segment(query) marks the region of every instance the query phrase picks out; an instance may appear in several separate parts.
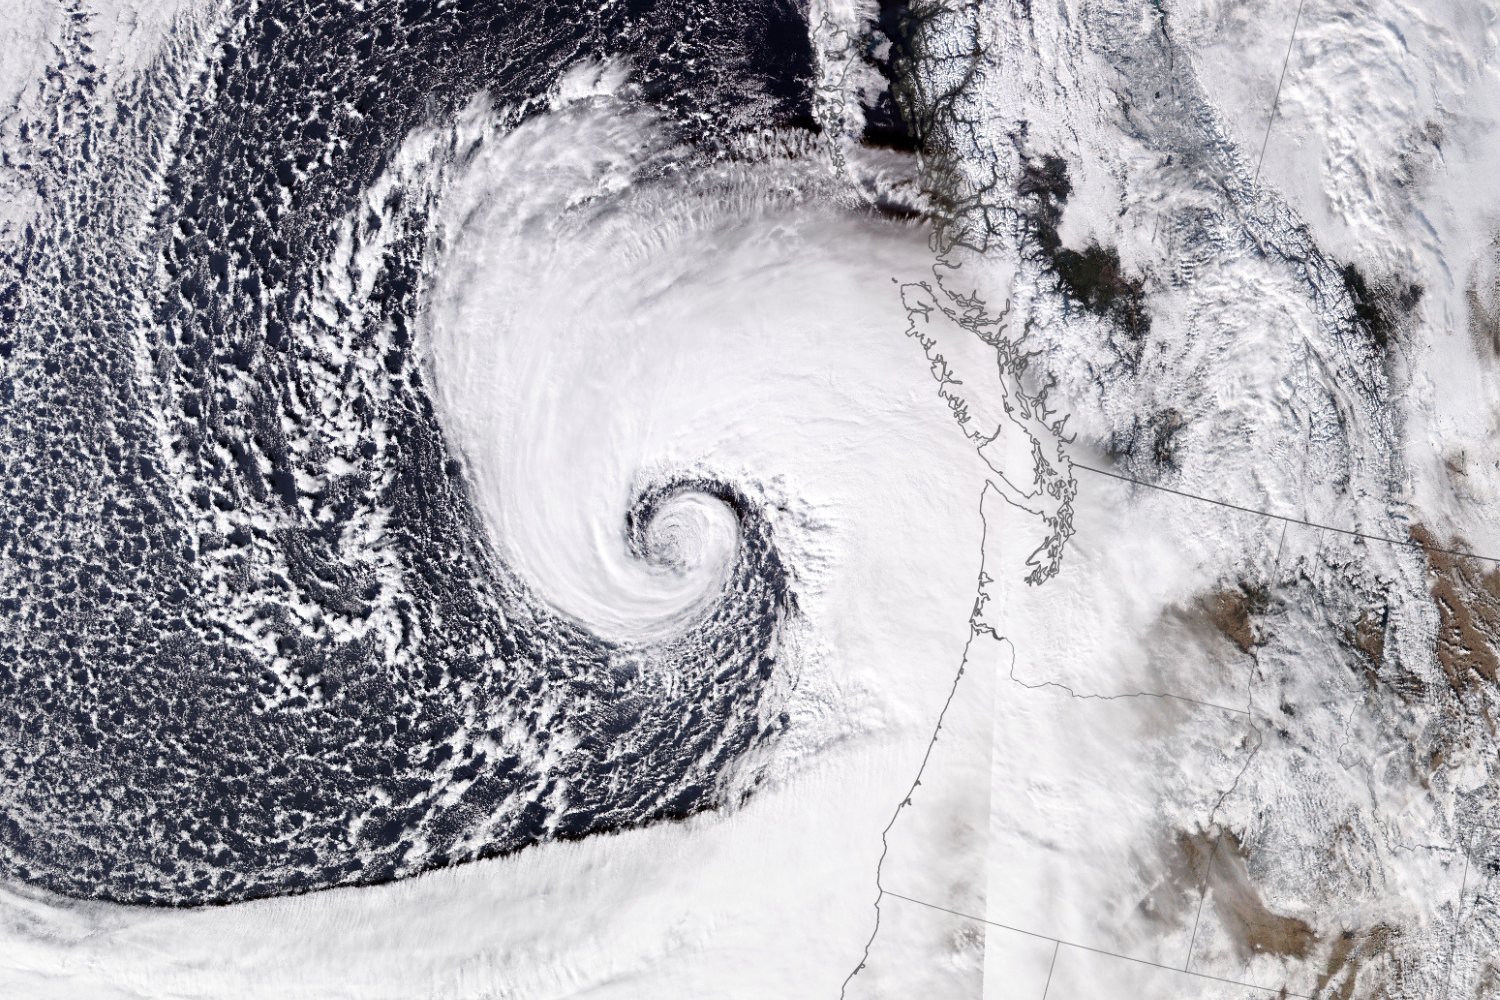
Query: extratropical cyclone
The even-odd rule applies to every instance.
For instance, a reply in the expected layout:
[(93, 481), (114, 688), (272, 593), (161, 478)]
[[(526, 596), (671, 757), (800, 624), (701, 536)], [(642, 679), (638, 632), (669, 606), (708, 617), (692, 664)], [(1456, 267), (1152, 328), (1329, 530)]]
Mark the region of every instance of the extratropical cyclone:
[[(496, 548), (477, 509), (465, 462), (443, 428), (416, 342), (433, 208), (401, 185), (379, 186), (399, 145), (421, 124), (449, 119), (481, 92), (519, 123), (540, 111), (563, 69), (596, 55), (619, 57), (686, 147), (713, 148), (741, 124), (809, 125), (807, 28), (791, 5), (581, 4), (252, 2), (228, 11), (206, 59), (185, 35), (117, 108), (68, 103), (37, 166), (47, 205), (0, 264), (0, 483), (0, 870), (57, 892), (126, 902), (192, 904), (383, 880), (532, 843), (688, 814), (731, 796), (731, 768), (780, 724), (766, 691), (794, 594), (771, 527), (754, 491), (693, 468), (642, 481), (618, 514), (622, 545), (663, 572), (716, 557), (715, 592), (669, 630), (620, 639), (552, 607)], [(90, 87), (87, 37), (74, 38), (78, 93)], [(736, 537), (728, 549), (712, 544), (715, 519), (732, 516)]]

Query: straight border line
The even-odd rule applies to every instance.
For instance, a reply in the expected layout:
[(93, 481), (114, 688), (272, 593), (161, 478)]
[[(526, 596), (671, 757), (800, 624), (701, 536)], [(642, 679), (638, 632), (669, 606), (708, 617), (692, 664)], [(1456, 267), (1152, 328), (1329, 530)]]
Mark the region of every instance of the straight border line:
[(1345, 535), (1407, 548), (1412, 548), (1496, 564), (1500, 564), (1500, 557), (1492, 557), (1467, 551), (1434, 546), (1425, 546), (1418, 542), (1365, 533), (1354, 530), (1274, 513), (1180, 490), (1102, 469), (1074, 460), (1071, 466), (1100, 475), (1166, 493), (1223, 507), (1245, 513), (1288, 523), (1293, 523)]
[(1260, 153), (1252, 182), (1252, 188), (1258, 186), (1258, 180), (1262, 167), (1279, 102), (1279, 97), (1288, 71), (1290, 56), (1293, 50), (1302, 12), (1305, 4), (1305, 0), (1299, 0), (1298, 8), (1283, 65), (1271, 107)]
[(1461, 933), (1463, 903), (1467, 885), (1467, 880), (1473, 848), (1474, 837), (1471, 831), (1464, 853), (1464, 865), (1461, 883), (1455, 907), (1454, 924), (1447, 960), (1444, 995), (1445, 1000), (1451, 997), (1453, 986), (1453, 965), (1456, 952), (1456, 945)]
[(1201, 885), (1200, 900), (1196, 915), (1187, 956), (1182, 972), (1190, 972), (1191, 962), (1201, 921), (1201, 917), (1205, 906), (1207, 894), (1210, 888), (1209, 882), (1213, 874), (1213, 868), (1225, 831), (1221, 828), (1208, 859)]
[(1048, 972), (1047, 978), (1042, 999), (1045, 1000), (1050, 990), (1050, 985), (1054, 973), (1061, 944), (1059, 941), (1055, 946)]
[(1054, 942), (1059, 948), (1065, 945), (1071, 948), (1135, 963), (1180, 975), (1184, 975), (1254, 990), (1277, 996), (1297, 998), (1301, 1000), (1317, 1000), (1310, 995), (1291, 992), (1284, 987), (1272, 988), (1204, 973), (1187, 971), (1159, 963), (1064, 940), (1047, 935), (1027, 930), (952, 909), (911, 897), (886, 889), (884, 894), (918, 905), (977, 922), (1001, 928), (1035, 938)]

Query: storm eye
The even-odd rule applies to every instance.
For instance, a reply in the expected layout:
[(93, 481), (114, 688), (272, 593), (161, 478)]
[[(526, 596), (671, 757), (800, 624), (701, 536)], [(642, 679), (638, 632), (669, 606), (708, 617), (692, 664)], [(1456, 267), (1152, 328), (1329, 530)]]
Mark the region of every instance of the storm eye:
[[(841, 162), (813, 123), (808, 29), (791, 5), (684, 26), (620, 8), (619, 51), (581, 54), (564, 44), (542, 74), (520, 72), (494, 32), (550, 44), (528, 8), (493, 24), (442, 5), (402, 4), (407, 19), (373, 36), (351, 7), (281, 16), (273, 2), (213, 40), (216, 63), (177, 121), (159, 123), (172, 151), (159, 199), (130, 189), (130, 169), (85, 183), (39, 218), (39, 254), (96, 239), (74, 262), (27, 270), (14, 324), (51, 402), (17, 425), (42, 466), (73, 453), (100, 457), (87, 496), (40, 475), (34, 497), (10, 496), (7, 511), (47, 511), (28, 545), (68, 535), (38, 566), (39, 599), (0, 597), (29, 621), (40, 665), (58, 636), (91, 636), (88, 664), (70, 654), (9, 704), (33, 706), (20, 732), (56, 734), (60, 746), (23, 785), (33, 826), (0, 826), (15, 873), (61, 891), (133, 903), (223, 902), (389, 879), (564, 839), (734, 808), (793, 772), (811, 748), (875, 723), (861, 708), (842, 721), (831, 690), (876, 690), (889, 657), (924, 659), (938, 638), (913, 624), (972, 583), (944, 554), (969, 535), (982, 466), (936, 396), (900, 283), (933, 273), (911, 153), (865, 146), (852, 125)], [(159, 259), (91, 223), (124, 204), (158, 204)], [(99, 809), (71, 810), (84, 774), (120, 791)], [(328, 59), (348, 37), (358, 58)], [(141, 160), (126, 142), (109, 163)], [(276, 99), (288, 79), (302, 96)]]
[(707, 562), (722, 563), (735, 545), (733, 533), (725, 531), (724, 507), (711, 498), (690, 494), (675, 496), (670, 504), (656, 513), (645, 529), (644, 556), (648, 561), (676, 574), (683, 574)]

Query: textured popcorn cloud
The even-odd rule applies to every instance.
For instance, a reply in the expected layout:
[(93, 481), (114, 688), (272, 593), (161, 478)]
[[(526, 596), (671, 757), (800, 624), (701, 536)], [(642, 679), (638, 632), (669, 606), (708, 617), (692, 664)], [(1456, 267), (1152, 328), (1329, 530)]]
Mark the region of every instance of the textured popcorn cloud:
[[(68, 894), (165, 905), (217, 902), (393, 878), (542, 841), (678, 817), (732, 800), (754, 781), (737, 765), (783, 725), (770, 692), (782, 634), (798, 605), (761, 489), (691, 460), (621, 454), (598, 490), (546, 438), (475, 439), (470, 424), (537, 402), (517, 383), (469, 377), (551, 354), (537, 320), (568, 309), (569, 289), (533, 269), (528, 303), (478, 295), (507, 276), (479, 273), (466, 291), (441, 277), (460, 248), (522, 252), (533, 233), (472, 226), (451, 213), (465, 191), (490, 204), (504, 193), (465, 170), (478, 155), (451, 123), (483, 93), (488, 143), (552, 111), (563, 69), (606, 54), (661, 138), (652, 158), (626, 165), (638, 219), (671, 207), (677, 174), (702, 174), (748, 121), (794, 134), (810, 126), (807, 25), (791, 5), (617, 4), (598, 12), (565, 4), (411, 3), (263, 3), (222, 30), (205, 62), (185, 33), (117, 107), (75, 105), (54, 120), (45, 208), (0, 264), (0, 464), (0, 603), (0, 866), (7, 875)], [(520, 217), (576, 224), (530, 263), (560, 262), (608, 224), (610, 190), (571, 188)], [(710, 178), (693, 197), (707, 215), (679, 220), (681, 233), (760, 204), (751, 176), (723, 203)], [(413, 134), (449, 137), (426, 173), (401, 160)], [(545, 401), (554, 415), (611, 405), (578, 384)], [(540, 434), (546, 427), (507, 416), (487, 431)], [(543, 133), (508, 162), (536, 162), (548, 152)], [(494, 307), (482, 338), (462, 312)], [(578, 203), (605, 206), (595, 220), (565, 213)], [(503, 343), (527, 345), (524, 354), (484, 355)], [(572, 503), (587, 515), (575, 522), (552, 518)], [(538, 454), (551, 477), (524, 478)]]

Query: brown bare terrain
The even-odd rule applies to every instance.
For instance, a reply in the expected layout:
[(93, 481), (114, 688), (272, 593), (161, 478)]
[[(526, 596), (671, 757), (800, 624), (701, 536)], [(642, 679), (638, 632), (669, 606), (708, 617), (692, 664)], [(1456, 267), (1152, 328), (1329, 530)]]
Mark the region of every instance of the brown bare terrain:
[[(1462, 692), (1481, 679), (1494, 684), (1500, 676), (1500, 656), (1497, 652), (1497, 643), (1500, 639), (1500, 570), (1482, 568), (1476, 561), (1440, 551), (1436, 538), (1425, 528), (1418, 526), (1412, 529), (1412, 538), (1423, 548), (1429, 567), (1429, 588), (1439, 610), (1440, 624), (1437, 645), (1437, 659), (1450, 685), (1455, 691)], [(1442, 548), (1457, 548), (1457, 542)]]
[(1229, 639), (1243, 652), (1249, 653), (1259, 641), (1253, 621), (1255, 616), (1262, 612), (1268, 602), (1268, 596), (1262, 589), (1242, 584), (1237, 587), (1222, 589), (1200, 597), (1197, 608), (1215, 629)]
[(1252, 880), (1249, 867), (1250, 853), (1240, 837), (1231, 830), (1177, 831), (1166, 854), (1167, 868), (1165, 880), (1141, 905), (1141, 911), (1159, 920), (1192, 919), (1198, 893), (1206, 886), (1215, 914), (1233, 942), (1238, 957), (1243, 961), (1264, 953), (1292, 959), (1306, 959), (1318, 944), (1318, 935), (1310, 924), (1300, 918), (1276, 913), (1266, 905)]

